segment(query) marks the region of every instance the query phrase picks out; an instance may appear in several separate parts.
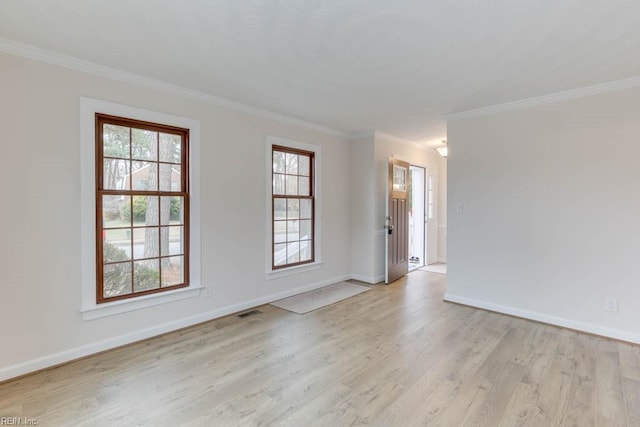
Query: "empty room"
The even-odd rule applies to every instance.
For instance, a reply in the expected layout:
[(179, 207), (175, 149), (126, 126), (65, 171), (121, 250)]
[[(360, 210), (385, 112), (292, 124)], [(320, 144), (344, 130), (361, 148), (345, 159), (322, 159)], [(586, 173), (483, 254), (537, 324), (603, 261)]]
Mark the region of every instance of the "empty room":
[(0, 225), (0, 425), (79, 426), (640, 426), (640, 166), (640, 4), (625, 0), (510, 1), (318, 0), (55, 1), (5, 0), (0, 5), (0, 124), (4, 160), (0, 176), (4, 191)]

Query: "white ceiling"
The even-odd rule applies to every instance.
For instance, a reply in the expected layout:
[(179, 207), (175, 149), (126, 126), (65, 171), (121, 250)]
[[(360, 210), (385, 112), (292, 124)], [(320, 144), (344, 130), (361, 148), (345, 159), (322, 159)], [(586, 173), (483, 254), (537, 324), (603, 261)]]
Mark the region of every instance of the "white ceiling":
[(27, 44), (291, 116), (348, 133), (377, 130), (406, 140), (432, 142), (445, 138), (447, 129), (442, 115), (568, 90), (640, 75), (640, 2), (633, 0), (197, 0), (120, 0), (98, 1), (76, 0), (2, 0), (0, 7), (0, 37)]

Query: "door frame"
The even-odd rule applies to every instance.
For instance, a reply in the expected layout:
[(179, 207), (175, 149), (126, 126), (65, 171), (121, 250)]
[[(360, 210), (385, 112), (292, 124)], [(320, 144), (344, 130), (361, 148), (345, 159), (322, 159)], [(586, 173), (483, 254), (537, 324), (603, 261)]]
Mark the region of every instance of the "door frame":
[[(415, 270), (423, 266), (427, 265), (428, 230), (427, 215), (428, 217), (427, 206), (427, 199), (428, 169), (427, 167), (410, 163), (410, 168), (418, 168), (423, 170), (423, 193), (422, 197), (423, 203), (422, 210), (423, 214), (421, 219), (414, 218), (414, 228), (417, 221), (422, 221), (423, 226), (422, 241), (422, 249), (420, 257), (421, 259), (421, 265), (417, 267), (409, 267), (410, 272)], [(414, 181), (412, 176), (411, 181), (411, 195), (413, 207), (414, 196), (413, 192), (414, 186)], [(409, 255), (411, 255), (411, 248), (409, 248)], [(409, 239), (413, 238), (410, 233)], [(416, 233), (412, 233), (414, 238)]]
[[(438, 236), (439, 232), (438, 218), (439, 204), (438, 202), (439, 198), (439, 179), (438, 174), (433, 174), (427, 166), (426, 170), (425, 181), (426, 179), (425, 188), (425, 239), (426, 250), (425, 259), (425, 265), (433, 264), (438, 262), (439, 244)], [(428, 212), (428, 183), (430, 175), (433, 179), (433, 217), (429, 219)]]

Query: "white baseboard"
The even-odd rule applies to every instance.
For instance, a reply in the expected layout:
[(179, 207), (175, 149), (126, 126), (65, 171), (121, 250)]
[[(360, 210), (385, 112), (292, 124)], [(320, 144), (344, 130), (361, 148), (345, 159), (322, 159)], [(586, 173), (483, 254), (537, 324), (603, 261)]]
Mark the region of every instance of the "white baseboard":
[(542, 313), (525, 310), (507, 306), (500, 305), (488, 302), (446, 293), (444, 297), (445, 301), (451, 302), (496, 312), (539, 322), (562, 327), (601, 336), (636, 344), (640, 344), (640, 334), (604, 327), (594, 324), (567, 319)]
[(438, 263), (442, 263), (446, 264), (447, 263), (447, 259), (446, 257), (444, 258), (438, 258), (437, 261)]
[(328, 280), (266, 296), (192, 316), (104, 340), (27, 361), (6, 367), (0, 369), (0, 382), (26, 374), (65, 363), (100, 352), (194, 325), (258, 306), (301, 293), (342, 281), (348, 280), (353, 276), (349, 274), (333, 278)]
[(350, 278), (356, 280), (371, 284), (376, 284), (381, 282), (384, 281), (384, 275), (378, 276), (366, 276), (355, 274), (351, 274)]

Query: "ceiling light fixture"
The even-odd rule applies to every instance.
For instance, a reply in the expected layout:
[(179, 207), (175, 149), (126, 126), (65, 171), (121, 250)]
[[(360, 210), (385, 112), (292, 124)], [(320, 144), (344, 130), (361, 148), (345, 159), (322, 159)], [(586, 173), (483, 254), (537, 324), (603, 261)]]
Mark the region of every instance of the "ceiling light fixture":
[(448, 154), (448, 151), (447, 140), (442, 140), (443, 146), (441, 146), (434, 149), (444, 158), (447, 158)]

